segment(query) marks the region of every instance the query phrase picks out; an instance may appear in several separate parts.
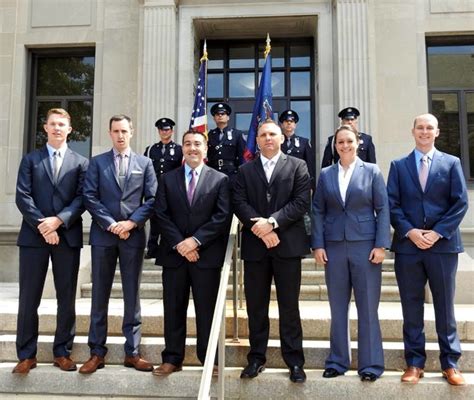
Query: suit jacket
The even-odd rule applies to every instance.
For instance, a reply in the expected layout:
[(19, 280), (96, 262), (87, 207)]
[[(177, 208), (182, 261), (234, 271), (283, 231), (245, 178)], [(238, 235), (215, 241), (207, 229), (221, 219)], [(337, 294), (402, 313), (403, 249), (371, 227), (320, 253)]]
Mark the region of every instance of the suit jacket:
[(56, 230), (61, 240), (65, 240), (70, 247), (82, 247), (83, 242), (82, 235), (82, 214), (85, 210), (83, 205), (82, 196), (84, 178), (88, 165), (88, 160), (82, 156), (68, 148), (65, 153), (62, 165), (59, 172), (57, 184), (53, 183), (53, 175), (48, 151), (46, 146), (41, 149), (25, 155), (22, 160), (19, 167), (16, 190), (16, 204), (23, 216), (23, 219), (17, 242), (17, 246), (25, 246), (38, 247), (49, 246), (37, 229), (41, 217), (57, 216), (63, 221), (63, 225)]
[(174, 248), (178, 243), (189, 237), (195, 237), (201, 244), (199, 248), (199, 260), (192, 264), (202, 268), (219, 268), (223, 265), (229, 231), (228, 219), (230, 211), (229, 178), (224, 174), (204, 165), (196, 187), (192, 204), (188, 201), (185, 183), (185, 168), (182, 166), (161, 176), (155, 206), (155, 211), (161, 235), (156, 264), (176, 268), (186, 262), (186, 258), (181, 256)]
[(435, 150), (432, 161), (426, 186), (423, 193), (419, 181), (414, 151), (406, 157), (393, 161), (391, 165), (388, 180), (388, 192), (390, 207), (391, 223), (395, 231), (392, 244), (392, 251), (407, 254), (413, 254), (420, 250), (406, 236), (408, 231), (414, 228), (434, 230), (442, 236), (431, 249), (423, 250), (438, 253), (458, 253), (463, 251), (459, 226), (468, 208), (468, 201), (466, 185), (459, 159), (451, 155)]
[(84, 185), (84, 205), (93, 218), (90, 235), (90, 244), (100, 246), (112, 246), (117, 244), (120, 238), (107, 230), (112, 223), (124, 220), (131, 220), (138, 224), (136, 228), (131, 230), (127, 243), (133, 247), (145, 247), (146, 237), (144, 227), (146, 220), (152, 215), (157, 185), (156, 177), (151, 159), (141, 155), (131, 152), (123, 192), (120, 187), (114, 162), (114, 155), (112, 150), (91, 158)]
[[(275, 166), (270, 182), (267, 181), (260, 157), (241, 166), (234, 187), (233, 196), (234, 212), (243, 224), (241, 253), (244, 260), (249, 261), (259, 261), (270, 253), (282, 258), (303, 256), (309, 253), (309, 240), (305, 230), (303, 217), (310, 209), (310, 179), (306, 162), (300, 159), (282, 153)], [(251, 219), (255, 217), (275, 218), (279, 226), (275, 231), (280, 239), (279, 245), (271, 249), (267, 249), (263, 241), (250, 231), (254, 223)]]
[[(376, 160), (375, 147), (371, 136), (363, 132), (359, 132), (360, 140), (358, 150), (358, 156), (362, 161), (371, 163), (375, 164)], [(321, 168), (324, 168), (338, 162), (340, 157), (335, 149), (334, 143), (334, 134), (328, 138), (328, 141), (324, 150), (323, 159), (321, 164)]]
[(312, 248), (325, 248), (328, 241), (352, 241), (371, 240), (375, 241), (374, 247), (385, 248), (390, 247), (390, 231), (389, 208), (386, 189), (383, 177), (377, 165), (364, 162), (357, 158), (353, 173), (347, 189), (345, 203), (340, 194), (338, 179), (338, 163), (325, 168), (321, 171), (313, 201), (312, 216)]

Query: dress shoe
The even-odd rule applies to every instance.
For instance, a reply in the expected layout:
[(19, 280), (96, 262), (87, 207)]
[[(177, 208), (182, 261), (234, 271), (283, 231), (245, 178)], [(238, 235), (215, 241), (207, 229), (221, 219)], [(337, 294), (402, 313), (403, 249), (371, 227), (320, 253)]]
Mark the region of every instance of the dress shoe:
[(148, 252), (144, 255), (144, 259), (152, 259), (157, 257), (153, 254), (154, 253)]
[(462, 386), (466, 384), (464, 377), (462, 375), (458, 369), (454, 368), (450, 368), (443, 370), (442, 375), (443, 373), (443, 377), (447, 380), (449, 384), (456, 386)]
[(17, 364), (12, 371), (12, 373), (27, 374), (31, 369), (36, 368), (37, 364), (37, 359), (35, 358), (30, 358), (32, 359), (28, 359), (20, 360)]
[(156, 376), (164, 376), (169, 375), (175, 372), (178, 372), (182, 370), (182, 366), (180, 364), (179, 366), (169, 363), (162, 363), (161, 365), (153, 370), (152, 374)]
[(344, 375), (344, 373), (338, 372), (336, 369), (332, 368), (326, 368), (324, 371), (322, 376), (325, 378), (334, 378), (341, 375)]
[(84, 374), (90, 374), (96, 372), (97, 369), (101, 369), (105, 367), (104, 357), (99, 356), (95, 354), (93, 354), (86, 363), (83, 364), (79, 370), (79, 373)]
[(373, 373), (369, 372), (362, 372), (360, 375), (360, 377), (361, 381), (374, 382), (378, 379), (378, 376)]
[(140, 355), (135, 355), (137, 356), (126, 356), (124, 360), (124, 366), (127, 367), (132, 367), (139, 371), (147, 371), (145, 372), (153, 371), (153, 366), (151, 363), (140, 357)]
[(409, 366), (405, 371), (401, 378), (401, 381), (407, 383), (411, 383), (415, 384), (418, 383), (421, 378), (423, 378), (424, 374), (424, 369), (413, 366)]
[(255, 378), (259, 373), (264, 372), (265, 368), (264, 364), (261, 364), (256, 362), (252, 362), (247, 365), (241, 373), (240, 378), (242, 379)]
[(53, 365), (59, 368), (64, 371), (75, 371), (77, 370), (77, 366), (68, 355), (67, 357), (61, 356), (63, 357), (56, 357), (55, 356)]
[(290, 380), (295, 383), (304, 383), (306, 380), (306, 375), (304, 371), (303, 367), (293, 366), (294, 367), (290, 367)]

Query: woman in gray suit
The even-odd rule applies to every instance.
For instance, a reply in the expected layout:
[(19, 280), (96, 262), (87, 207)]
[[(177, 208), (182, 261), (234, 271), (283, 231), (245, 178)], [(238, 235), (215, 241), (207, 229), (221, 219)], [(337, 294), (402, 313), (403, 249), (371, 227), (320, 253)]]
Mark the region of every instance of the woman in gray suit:
[(322, 169), (313, 201), (312, 216), (312, 246), (316, 263), (325, 265), (325, 275), (331, 312), (330, 352), (326, 360), (323, 377), (332, 378), (345, 373), (350, 367), (350, 345), (348, 312), (353, 288), (358, 315), (358, 373), (362, 381), (375, 381), (384, 372), (384, 362), (381, 333), (378, 317), (378, 310), (381, 286), (381, 264), (385, 255), (385, 250), (390, 244), (390, 235), (389, 208), (385, 184), (381, 173), (377, 165), (364, 162), (357, 157), (358, 133), (352, 126), (343, 125), (335, 131), (335, 146), (340, 158), (340, 162)]

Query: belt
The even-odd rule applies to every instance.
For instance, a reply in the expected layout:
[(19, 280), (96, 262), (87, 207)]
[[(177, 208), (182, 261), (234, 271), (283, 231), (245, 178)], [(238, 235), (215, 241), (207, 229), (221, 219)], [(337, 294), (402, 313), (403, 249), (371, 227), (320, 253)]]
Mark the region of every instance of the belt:
[(234, 161), (219, 159), (217, 160), (209, 161), (209, 165), (212, 166), (216, 166), (220, 167), (225, 166), (231, 166), (235, 167), (235, 165)]

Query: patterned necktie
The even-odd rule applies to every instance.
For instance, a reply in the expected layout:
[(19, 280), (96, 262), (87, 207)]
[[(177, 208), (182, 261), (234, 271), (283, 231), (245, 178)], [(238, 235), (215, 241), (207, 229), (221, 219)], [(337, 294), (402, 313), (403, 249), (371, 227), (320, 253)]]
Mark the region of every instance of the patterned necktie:
[(272, 167), (274, 163), (272, 160), (268, 160), (265, 165), (264, 169), (266, 177), (268, 182), (270, 182), (271, 177), (272, 173)]
[(191, 177), (188, 185), (187, 196), (190, 206), (192, 203), (196, 185), (196, 172), (193, 168), (189, 173)]
[(117, 156), (119, 159), (119, 172), (118, 176), (119, 184), (122, 190), (123, 190), (125, 183), (126, 174), (125, 155), (123, 154), (118, 154)]
[(429, 170), (428, 160), (428, 156), (424, 155), (420, 160), (419, 177), (420, 184), (423, 191), (425, 191)]
[(53, 154), (53, 180), (55, 184), (57, 183), (59, 172), (60, 167), (59, 166), (59, 162), (60, 152), (58, 151), (54, 151)]

